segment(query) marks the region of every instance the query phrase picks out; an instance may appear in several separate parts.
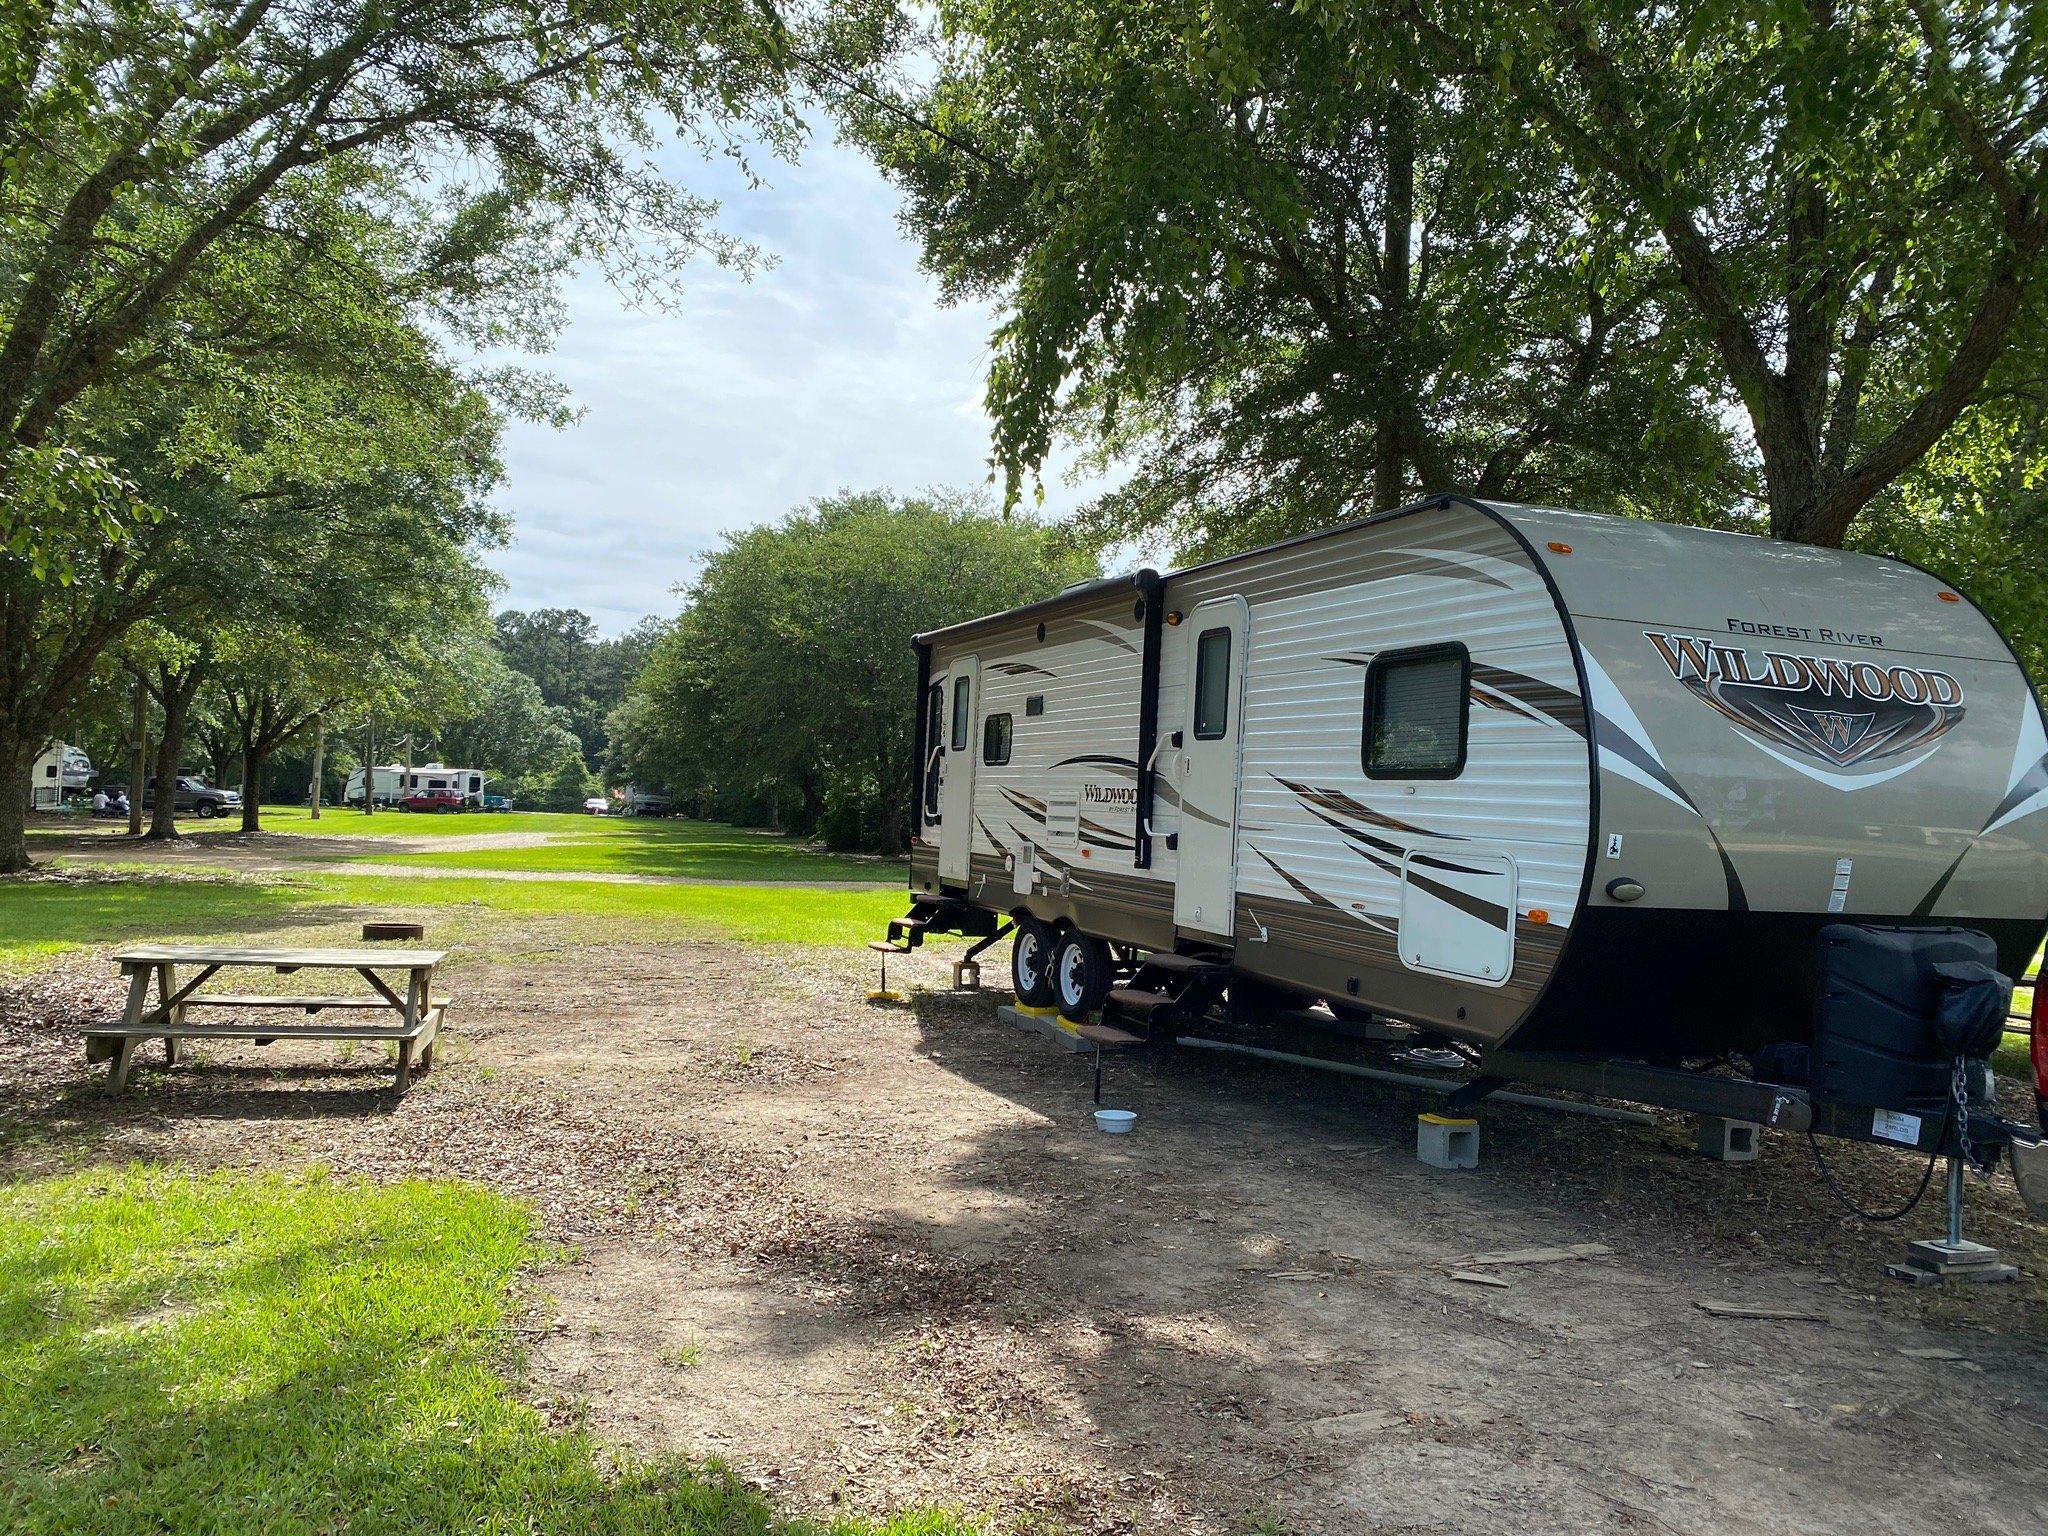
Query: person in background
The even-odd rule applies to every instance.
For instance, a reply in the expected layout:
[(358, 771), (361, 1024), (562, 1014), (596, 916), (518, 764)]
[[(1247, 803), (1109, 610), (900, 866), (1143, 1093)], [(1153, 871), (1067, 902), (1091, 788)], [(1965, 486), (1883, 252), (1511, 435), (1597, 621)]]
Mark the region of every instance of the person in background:
[(110, 807), (112, 813), (124, 817), (128, 815), (130, 810), (130, 804), (126, 790), (124, 788), (117, 791)]
[(91, 803), (92, 813), (97, 816), (102, 816), (108, 814), (111, 803), (105, 789), (102, 787), (95, 790)]

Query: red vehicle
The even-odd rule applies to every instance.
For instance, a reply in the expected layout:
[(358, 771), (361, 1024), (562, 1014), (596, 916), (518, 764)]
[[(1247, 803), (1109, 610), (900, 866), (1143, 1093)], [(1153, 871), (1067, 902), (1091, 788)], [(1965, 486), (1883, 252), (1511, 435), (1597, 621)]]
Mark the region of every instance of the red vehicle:
[(400, 801), (404, 810), (415, 812), (460, 812), (465, 802), (459, 792), (450, 787), (432, 787), (417, 790)]

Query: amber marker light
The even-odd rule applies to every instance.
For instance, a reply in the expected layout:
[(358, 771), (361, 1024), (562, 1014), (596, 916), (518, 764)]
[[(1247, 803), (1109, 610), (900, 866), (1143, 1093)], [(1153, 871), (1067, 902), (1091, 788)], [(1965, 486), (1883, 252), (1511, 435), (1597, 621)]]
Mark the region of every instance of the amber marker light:
[(1552, 541), (1546, 546), (1551, 552), (1562, 555), (1568, 555), (1572, 553), (1572, 546), (1567, 543), (1559, 541)]
[(1527, 919), (1532, 925), (1539, 926), (1547, 925), (1550, 920), (1550, 915), (1546, 909), (1531, 909), (1527, 915)]
[(1168, 626), (1179, 626), (1183, 621), (1183, 614), (1177, 609), (1166, 614), (1164, 621)]
[(1942, 590), (1937, 593), (1939, 600), (1949, 603), (1959, 603), (1961, 599), (1957, 593), (1947, 590)]

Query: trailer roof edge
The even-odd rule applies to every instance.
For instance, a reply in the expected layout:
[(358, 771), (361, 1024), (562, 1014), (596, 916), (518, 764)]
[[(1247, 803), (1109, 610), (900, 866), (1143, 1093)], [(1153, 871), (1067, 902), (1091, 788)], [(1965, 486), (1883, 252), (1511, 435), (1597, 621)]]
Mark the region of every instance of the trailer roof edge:
[(1027, 604), (914, 635), (913, 645), (923, 646), (993, 624), (1010, 622), (1059, 609), (1072, 604), (1126, 590), (1142, 592), (1160, 580), (1159, 573), (1149, 566), (1139, 570), (1071, 586), (1049, 597)]

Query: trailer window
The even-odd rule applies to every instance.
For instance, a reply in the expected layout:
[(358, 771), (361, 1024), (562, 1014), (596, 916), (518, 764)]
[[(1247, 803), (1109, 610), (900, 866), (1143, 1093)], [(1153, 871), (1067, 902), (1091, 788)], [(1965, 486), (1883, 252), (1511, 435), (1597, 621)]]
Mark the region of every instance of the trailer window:
[(968, 742), (970, 690), (970, 678), (964, 674), (954, 679), (952, 704), (951, 751), (965, 751)]
[(1193, 735), (1200, 740), (1216, 740), (1222, 738), (1227, 728), (1230, 673), (1231, 630), (1225, 626), (1204, 631), (1197, 641), (1194, 689)]
[(1003, 765), (1011, 761), (1013, 736), (1012, 715), (1007, 713), (989, 715), (984, 722), (982, 762), (989, 765)]
[(1463, 645), (1449, 644), (1382, 653), (1367, 669), (1363, 719), (1363, 764), (1367, 777), (1413, 779), (1457, 777), (1466, 760), (1469, 705), (1469, 654)]

